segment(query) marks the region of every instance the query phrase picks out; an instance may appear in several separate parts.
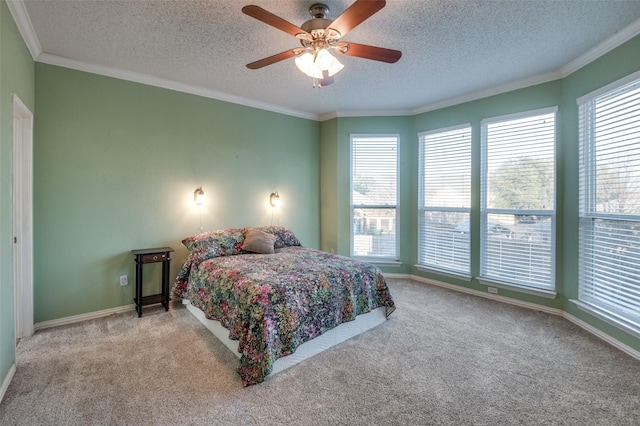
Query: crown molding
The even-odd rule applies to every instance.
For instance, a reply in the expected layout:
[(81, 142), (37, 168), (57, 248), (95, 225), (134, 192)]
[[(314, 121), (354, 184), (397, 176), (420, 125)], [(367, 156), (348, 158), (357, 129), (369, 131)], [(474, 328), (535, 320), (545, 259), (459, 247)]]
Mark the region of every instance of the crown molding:
[[(617, 32), (612, 36), (594, 47), (584, 54), (566, 64), (557, 70), (515, 81), (451, 99), (429, 104), (406, 113), (402, 111), (388, 112), (387, 116), (404, 115), (416, 115), (464, 103), (548, 82), (566, 77), (640, 34), (640, 18)], [(336, 112), (322, 115), (320, 120), (342, 117), (355, 116), (348, 112)], [(358, 111), (357, 116), (373, 116), (382, 115), (374, 111)]]
[(419, 108), (412, 110), (411, 114), (415, 115), (444, 108), (505, 93), (524, 88), (556, 80), (562, 77), (558, 70), (522, 79), (496, 86), (469, 94), (435, 103)]
[(318, 121), (324, 121), (329, 120), (334, 118), (357, 117), (377, 117), (381, 116), (385, 117), (394, 116), (411, 116), (411, 110), (376, 110), (368, 111), (364, 110), (362, 111), (354, 110), (352, 111), (336, 111), (320, 115), (319, 114)]
[(340, 111), (324, 114), (320, 116), (319, 121), (325, 121), (333, 118), (352, 117), (394, 116), (412, 116), (453, 106), (524, 88), (563, 78), (559, 71), (553, 71), (547, 73), (534, 76), (493, 87), (454, 98), (429, 104), (425, 106), (410, 110), (378, 111)]
[(120, 69), (91, 64), (45, 53), (44, 54), (34, 29), (23, 0), (5, 0), (22, 37), (34, 61), (116, 78), (209, 98), (282, 114), (310, 120), (318, 121), (319, 115), (299, 111), (228, 94), (196, 86)]
[(536, 85), (566, 77), (640, 34), (640, 19), (622, 29), (584, 54), (568, 63), (557, 70), (493, 87), (466, 95), (429, 104), (412, 110), (342, 111), (335, 111), (323, 114), (308, 113), (229, 94), (205, 88), (120, 69), (91, 64), (44, 53), (34, 29), (23, 0), (5, 0), (22, 37), (34, 61), (149, 85), (273, 112), (310, 120), (321, 121), (344, 117), (409, 116), (416, 115), (480, 99)]
[(289, 109), (274, 105), (213, 90), (207, 89), (202, 87), (165, 79), (145, 74), (100, 65), (92, 64), (45, 53), (38, 56), (38, 62), (86, 72), (119, 79), (148, 85), (185, 93), (232, 103), (300, 118), (318, 121), (318, 115)]
[(640, 18), (629, 25), (618, 31), (612, 36), (594, 47), (584, 54), (568, 63), (559, 69), (560, 73), (563, 78), (575, 72), (626, 42), (639, 34), (640, 34)]
[(352, 117), (398, 116), (412, 116), (453, 106), (476, 100), (485, 98), (496, 95), (556, 80), (562, 77), (559, 71), (554, 71), (546, 73), (496, 86), (476, 92), (434, 103), (418, 108), (411, 110), (396, 110), (382, 111), (378, 110), (370, 111), (338, 111), (325, 114), (319, 116), (319, 121), (323, 121), (335, 118)]
[(6, 3), (11, 13), (21, 35), (34, 61), (41, 55), (42, 49), (25, 6), (23, 0), (6, 0)]

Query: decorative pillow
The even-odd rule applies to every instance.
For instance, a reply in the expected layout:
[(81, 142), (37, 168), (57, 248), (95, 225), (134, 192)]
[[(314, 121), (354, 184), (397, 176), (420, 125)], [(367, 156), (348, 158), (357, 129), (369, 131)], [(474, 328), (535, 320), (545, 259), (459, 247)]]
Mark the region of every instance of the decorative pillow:
[(293, 232), (282, 226), (262, 226), (264, 227), (246, 228), (233, 228), (210, 231), (185, 238), (181, 243), (190, 251), (190, 260), (196, 263), (215, 257), (235, 255), (243, 253), (243, 245), (246, 233), (250, 230), (257, 230), (274, 236), (273, 248), (277, 249), (289, 246), (301, 246), (300, 242), (296, 237)]
[(246, 251), (263, 254), (274, 254), (274, 249), (275, 235), (255, 229), (248, 229), (247, 231), (242, 249)]
[(214, 257), (234, 255), (242, 253), (242, 245), (244, 241), (245, 232), (245, 228), (229, 229), (211, 231), (185, 238), (182, 242), (190, 252), (192, 257), (195, 261), (200, 261)]
[(263, 226), (261, 227), (248, 228), (250, 229), (262, 231), (269, 234), (273, 234), (275, 237), (274, 248), (277, 249), (289, 246), (301, 246), (300, 242), (292, 231), (284, 227), (280, 226)]

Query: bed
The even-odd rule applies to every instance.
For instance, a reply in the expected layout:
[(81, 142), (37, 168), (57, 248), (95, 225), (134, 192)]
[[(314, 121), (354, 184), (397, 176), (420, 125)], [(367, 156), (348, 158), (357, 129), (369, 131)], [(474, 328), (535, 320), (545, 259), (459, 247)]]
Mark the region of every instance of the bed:
[(291, 231), (283, 227), (270, 226), (253, 228), (238, 228), (213, 231), (186, 238), (182, 243), (189, 249), (189, 254), (177, 277), (172, 290), (172, 297), (188, 301), (190, 311), (240, 357), (238, 371), (245, 387), (262, 382), (268, 375), (381, 323), (396, 309), (393, 300), (382, 273), (376, 266), (345, 257), (303, 247)]

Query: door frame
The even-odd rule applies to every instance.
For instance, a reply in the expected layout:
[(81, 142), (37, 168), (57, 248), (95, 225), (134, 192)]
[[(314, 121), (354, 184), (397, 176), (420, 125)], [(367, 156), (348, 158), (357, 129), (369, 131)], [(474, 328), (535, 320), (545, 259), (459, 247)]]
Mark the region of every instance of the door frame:
[(16, 340), (32, 335), (34, 331), (33, 284), (33, 114), (17, 95), (13, 93), (13, 166), (12, 170), (13, 192), (13, 260), (14, 315)]

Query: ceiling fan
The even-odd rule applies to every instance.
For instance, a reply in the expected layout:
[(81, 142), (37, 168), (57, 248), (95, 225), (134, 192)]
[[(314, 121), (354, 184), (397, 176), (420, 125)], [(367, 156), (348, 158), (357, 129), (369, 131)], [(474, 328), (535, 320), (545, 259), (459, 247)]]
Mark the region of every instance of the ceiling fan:
[(330, 54), (330, 50), (344, 55), (391, 63), (397, 62), (402, 55), (400, 51), (356, 43), (341, 41), (343, 36), (370, 17), (385, 6), (385, 0), (357, 0), (334, 20), (327, 19), (328, 5), (321, 3), (316, 3), (310, 6), (309, 11), (312, 18), (298, 27), (258, 6), (254, 5), (249, 5), (242, 8), (243, 13), (298, 38), (302, 46), (285, 51), (245, 65), (250, 69), (258, 69), (292, 57), (296, 57), (296, 64), (302, 72), (313, 78), (314, 87), (322, 87), (333, 82), (333, 76), (343, 68), (342, 64)]

